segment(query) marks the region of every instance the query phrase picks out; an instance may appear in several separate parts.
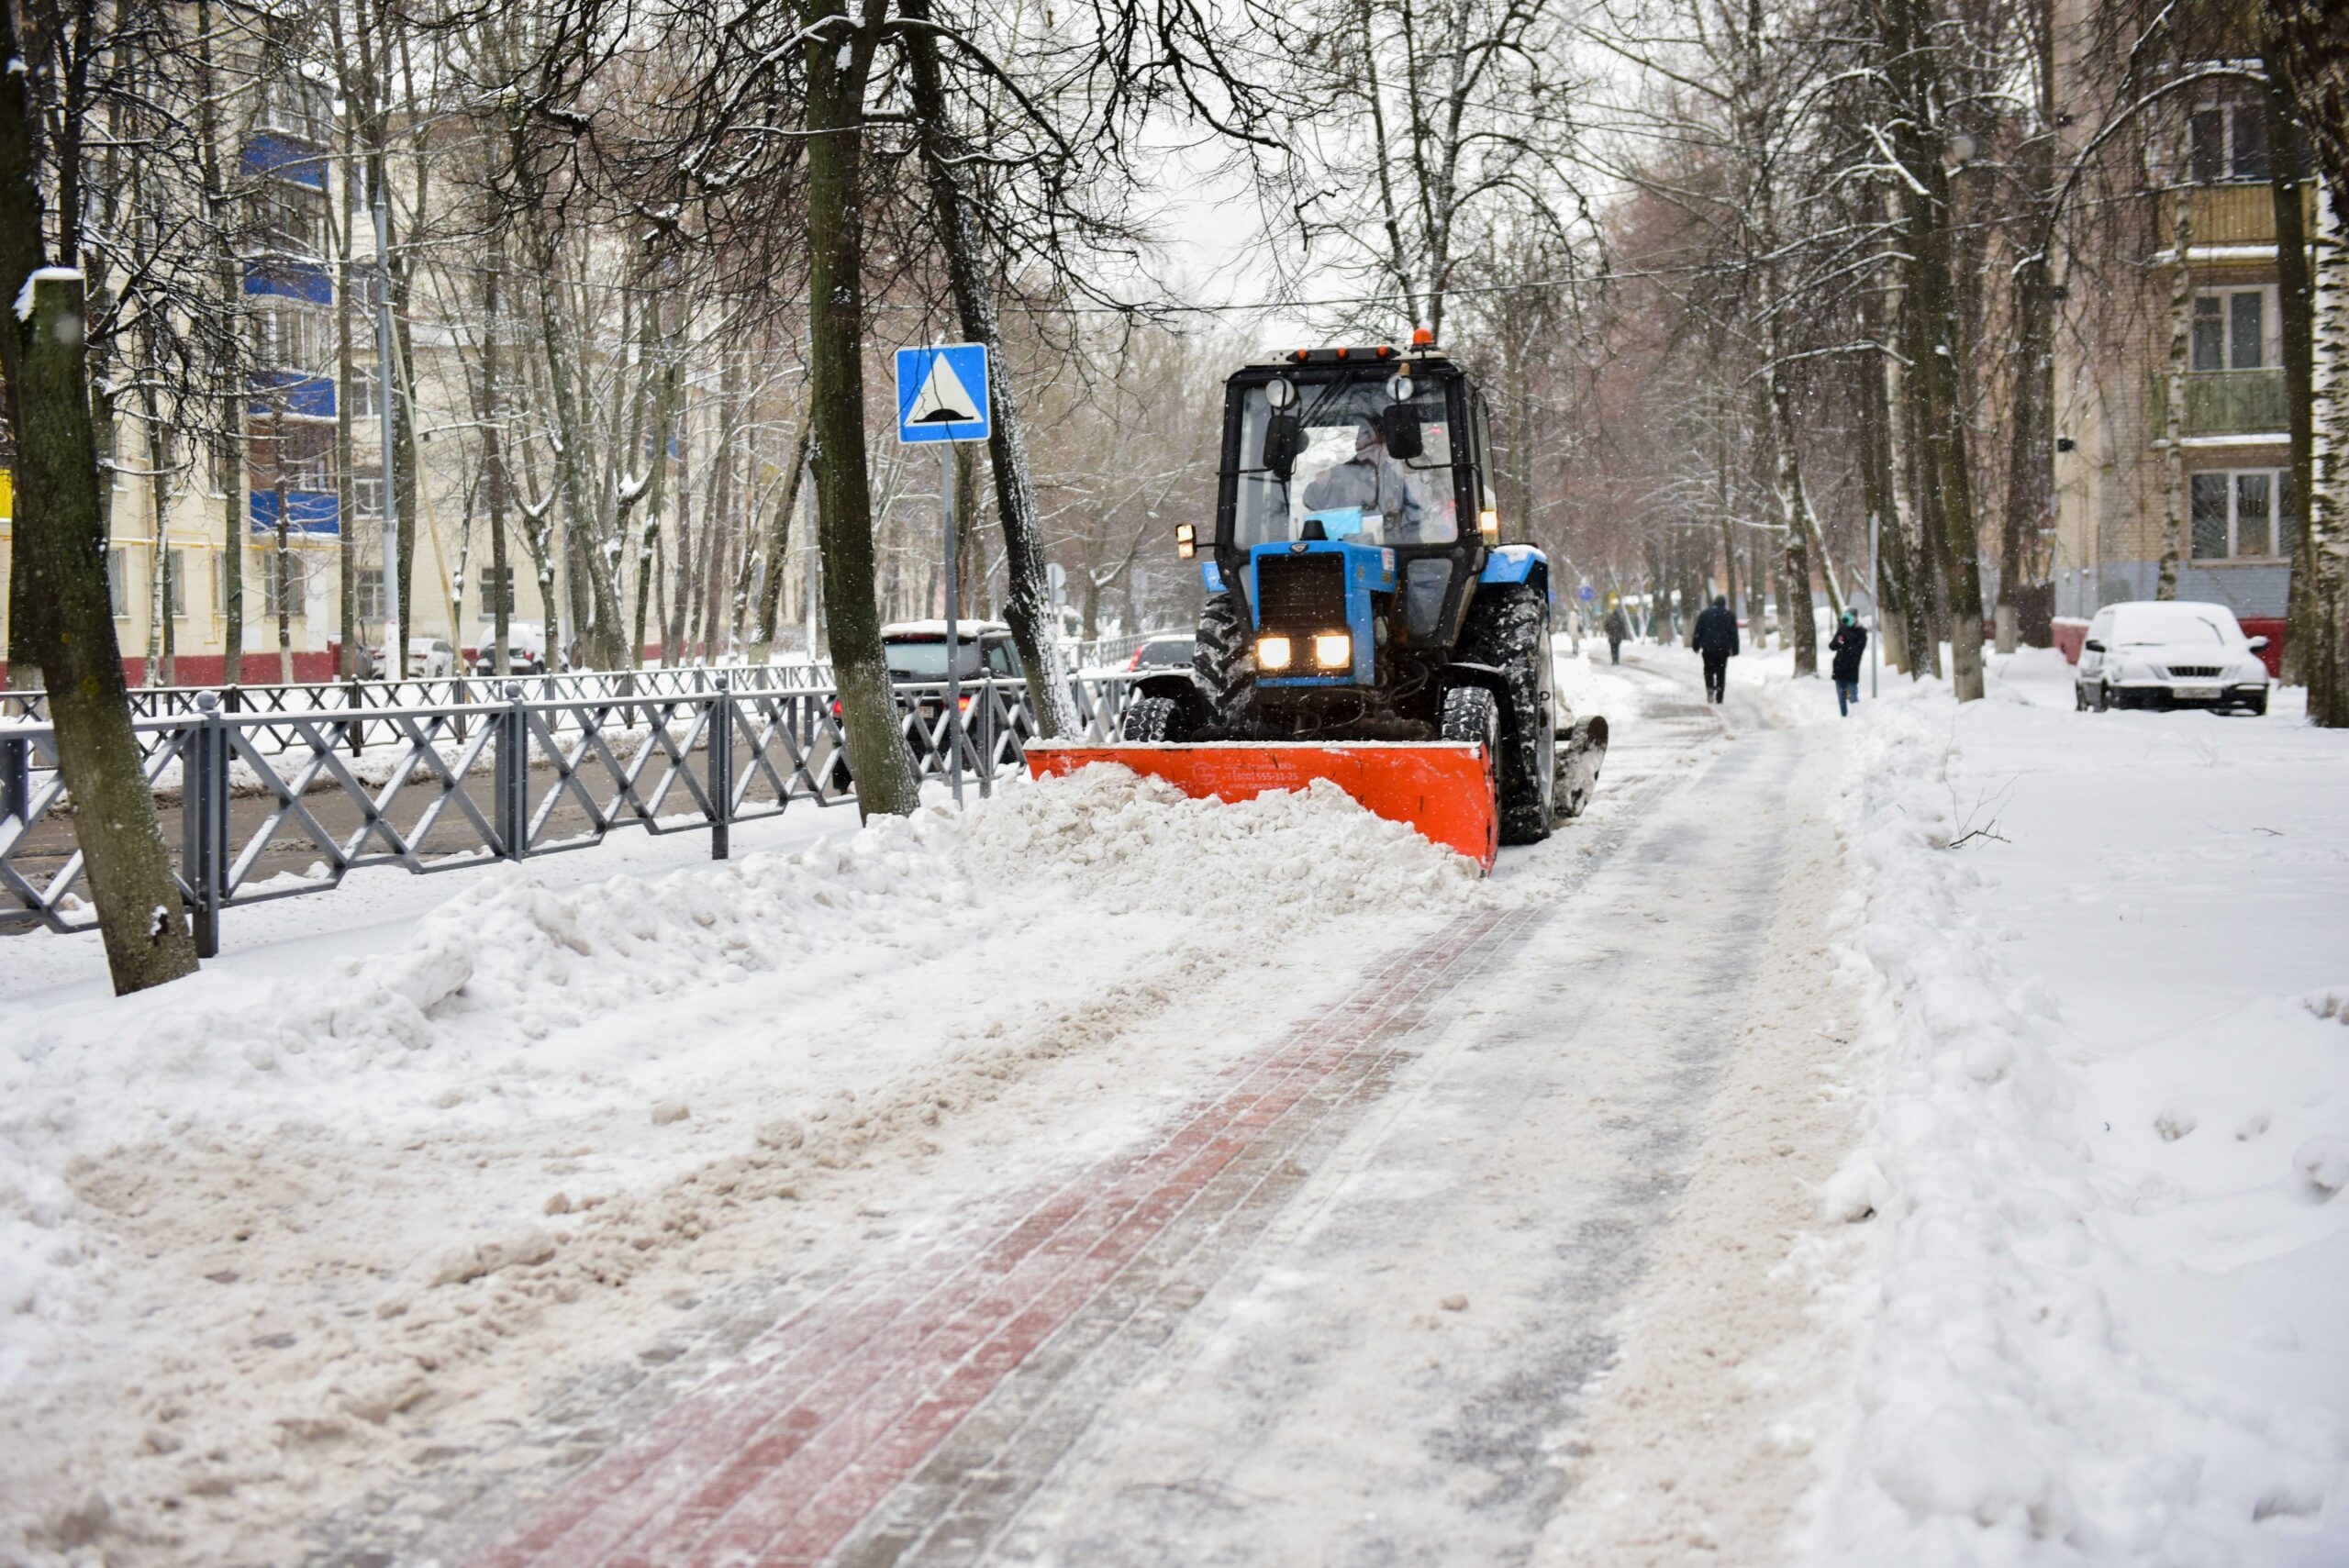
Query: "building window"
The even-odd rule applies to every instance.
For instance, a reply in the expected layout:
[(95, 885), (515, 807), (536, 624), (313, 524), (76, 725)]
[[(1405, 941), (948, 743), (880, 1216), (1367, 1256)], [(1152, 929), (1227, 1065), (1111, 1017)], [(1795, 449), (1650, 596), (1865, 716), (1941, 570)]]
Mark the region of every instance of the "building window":
[(184, 550), (173, 549), (166, 551), (166, 600), (171, 617), (175, 620), (187, 618), (186, 564), (187, 552)]
[(485, 617), (495, 616), (502, 609), (510, 616), (516, 608), (514, 602), (514, 568), (510, 566), (501, 569), (483, 568), (480, 577), (480, 611)]
[(254, 420), (249, 459), (250, 489), (261, 493), (276, 489), (281, 471), (285, 490), (318, 493), (334, 490), (332, 480), (337, 428), (328, 421), (288, 417)]
[(333, 318), (327, 310), (278, 296), (271, 296), (256, 309), (254, 317), (255, 363), (265, 370), (298, 370), (318, 374), (335, 362), (336, 355)]
[(355, 584), (356, 616), (362, 624), (381, 622), (384, 616), (384, 577), (381, 568), (361, 568)]
[(317, 257), (327, 253), (327, 211), (325, 192), (283, 179), (259, 180), (248, 198), (248, 224), (254, 242), (274, 253)]
[(2269, 147), (2265, 106), (2254, 100), (2207, 104), (2194, 110), (2189, 117), (2189, 168), (2193, 183), (2266, 182), (2270, 178)]
[[(281, 596), (287, 606), (286, 613), (292, 617), (298, 618), (304, 616), (309, 564), (304, 556), (290, 550), (284, 552), (282, 574), (279, 552), (273, 548), (260, 553), (260, 563), (263, 587), (263, 615), (274, 618), (280, 612)], [(284, 582), (281, 595), (281, 575)]]
[(316, 142), (324, 141), (324, 131), (332, 119), (331, 97), (324, 86), (295, 75), (273, 72), (262, 78), (257, 128)]
[(128, 617), (128, 572), (126, 552), (122, 548), (108, 549), (106, 557), (107, 588), (114, 618), (123, 619)]
[(2238, 289), (2203, 291), (2193, 301), (2191, 367), (2197, 373), (2265, 368), (2278, 358), (2270, 346), (2270, 329), (2281, 324), (2266, 286)]
[(2278, 554), (2280, 521), (2290, 510), (2292, 473), (2288, 468), (2196, 473), (2190, 479), (2190, 514), (2193, 558), (2200, 561), (2242, 558), (2266, 559)]
[(353, 499), (356, 517), (362, 519), (381, 520), (384, 515), (384, 483), (380, 473), (354, 474), (352, 480)]

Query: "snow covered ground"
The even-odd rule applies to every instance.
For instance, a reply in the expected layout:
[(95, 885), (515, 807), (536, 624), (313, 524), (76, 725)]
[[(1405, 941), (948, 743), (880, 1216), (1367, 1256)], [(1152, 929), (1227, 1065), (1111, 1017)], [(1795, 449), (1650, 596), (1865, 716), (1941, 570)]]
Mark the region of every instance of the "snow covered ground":
[(1507, 1561), (1565, 1563), (2337, 1563), (2349, 1559), (2349, 745), (2297, 719), (2072, 712), (2066, 666), (2045, 653), (1998, 661), (1986, 703), (1894, 677), (1848, 721), (1778, 653), (1737, 661), (1726, 709), (1699, 707), (1687, 654), (1639, 645), (1625, 668), (1560, 664), (1567, 701), (1615, 721), (1619, 746), (1590, 817), (1478, 883), (1459, 862), (1323, 793), (1222, 808), (1098, 773), (858, 833), (847, 811), (809, 811), (743, 830), (724, 866), (696, 834), (427, 879), (364, 873), (344, 893), (230, 912), (227, 957), (194, 982), (118, 1003), (86, 938), (0, 943), (0, 1563), (292, 1563), (317, 1551), (322, 1520), (372, 1519), (398, 1540), (465, 1539), (450, 1479), (523, 1463), (554, 1395), (671, 1358), (720, 1298), (797, 1300), (929, 1248), (1036, 1173), (1110, 1160), (1269, 1040), (1332, 1015), (1371, 962), (1479, 910), (1527, 923), (1465, 1002), (1431, 1022), (1373, 1109), (1283, 1165), (1293, 1195), (1041, 1476), (1009, 1540), (1052, 1562)]
[(1843, 806), (1866, 911), (1859, 942), (1875, 979), (1872, 1129), (1823, 1195), (1831, 1213), (1877, 1230), (1876, 1257), (1844, 1307), (1867, 1325), (1853, 1425), (1798, 1554), (1805, 1562), (1864, 1563), (2341, 1563), (2349, 1552), (2349, 1032), (2339, 1019), (2349, 986), (2349, 736), (2306, 728), (2293, 692), (2264, 720), (2186, 712), (2077, 715), (2061, 657), (2032, 650), (1994, 662), (1988, 700), (1959, 708), (1942, 689), (1886, 676), (1886, 699), (1841, 722), (1823, 685), (1789, 682), (1775, 658), (1765, 696), (1782, 717), (1836, 730), (1854, 761)]

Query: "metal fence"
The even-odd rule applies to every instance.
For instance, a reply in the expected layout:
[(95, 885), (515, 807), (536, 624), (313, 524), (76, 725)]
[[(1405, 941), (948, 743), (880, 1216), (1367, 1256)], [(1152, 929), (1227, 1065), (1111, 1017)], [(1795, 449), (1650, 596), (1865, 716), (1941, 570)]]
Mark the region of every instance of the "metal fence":
[[(217, 953), (221, 913), (233, 906), (329, 891), (359, 867), (391, 864), (419, 874), (589, 848), (618, 829), (710, 832), (712, 858), (727, 858), (732, 825), (776, 816), (795, 802), (819, 808), (852, 796), (853, 785), (833, 686), (722, 670), (468, 681), (439, 701), (229, 709), (214, 691), (193, 692), (185, 707), (133, 720), (202, 955)], [(95, 926), (51, 726), (39, 717), (0, 717), (0, 932), (85, 929)], [(963, 684), (961, 725), (951, 724), (944, 684), (896, 687), (902, 735), (922, 778), (967, 777), (984, 795), (1000, 775), (1024, 773), (1023, 744), (1036, 730), (1023, 682), (987, 680)], [(1114, 737), (1130, 683), (1116, 676), (1073, 683), (1085, 739)], [(447, 681), (381, 684), (445, 689)]]

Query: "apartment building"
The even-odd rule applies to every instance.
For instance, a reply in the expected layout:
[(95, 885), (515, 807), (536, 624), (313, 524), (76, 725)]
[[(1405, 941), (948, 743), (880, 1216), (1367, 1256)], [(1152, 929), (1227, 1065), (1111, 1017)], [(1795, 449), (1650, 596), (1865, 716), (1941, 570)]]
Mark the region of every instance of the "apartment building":
[[(363, 204), (351, 237), (354, 362), (351, 450), (351, 516), (343, 515), (339, 456), (340, 297), (337, 215), (347, 210), (335, 105), (327, 88), (254, 49), (229, 74), (243, 83), (231, 108), (245, 208), (239, 265), (252, 347), (236, 510), (242, 549), (227, 550), (231, 505), (213, 450), (156, 452), (134, 407), (121, 408), (116, 426), (107, 570), (119, 643), (134, 684), (169, 678), (177, 684), (217, 684), (225, 670), (228, 581), (242, 573), (244, 679), (280, 679), (280, 603), (285, 608), (293, 680), (332, 679), (344, 635), (340, 587), (346, 542), (356, 576), (356, 638), (362, 646), (380, 645), (384, 613), (381, 409), (373, 330), (373, 243)], [(517, 618), (546, 618), (528, 565), (495, 584), (478, 563), (461, 585), (457, 539), (469, 467), (460, 442), (421, 446), (417, 518), (401, 520), (417, 539), (406, 629), (464, 648), (477, 641), (481, 617), (502, 585)], [(447, 332), (417, 328), (419, 427), (446, 421), (467, 399)], [(0, 584), (13, 554), (8, 474), (0, 462)], [(173, 474), (159, 527), (153, 471), (161, 466)], [(0, 637), (6, 637), (5, 595), (0, 595)]]
[[(2177, 596), (2222, 603), (2279, 646), (2289, 584), (2290, 540), (2284, 521), (2292, 482), (2278, 293), (2270, 138), (2260, 91), (2250, 82), (2218, 78), (2182, 92), (2160, 120), (2148, 125), (2136, 161), (2100, 195), (2099, 222), (2124, 243), (2105, 267), (2071, 272), (2057, 350), (2055, 614), (2084, 618), (2107, 603), (2154, 597), (2172, 507), (2183, 513)], [(2181, 328), (2186, 337), (2182, 406), (2172, 422), (2173, 345)], [(2182, 203), (2189, 231), (2183, 259), (2176, 245)], [(2315, 211), (2303, 181), (2304, 209), (2312, 233)], [(2076, 59), (2071, 91), (2084, 97)]]

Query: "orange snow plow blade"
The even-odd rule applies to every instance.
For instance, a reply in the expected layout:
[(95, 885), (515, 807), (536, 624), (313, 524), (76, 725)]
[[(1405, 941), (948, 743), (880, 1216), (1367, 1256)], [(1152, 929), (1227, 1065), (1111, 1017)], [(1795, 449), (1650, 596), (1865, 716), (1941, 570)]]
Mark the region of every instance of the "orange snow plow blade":
[(1064, 775), (1091, 763), (1108, 762), (1165, 780), (1193, 797), (1241, 801), (1272, 790), (1301, 790), (1317, 778), (1330, 781), (1375, 815), (1410, 826), (1424, 836), (1492, 869), (1498, 844), (1498, 817), (1491, 762), (1475, 745), (1458, 742), (1353, 742), (1319, 744), (1282, 742), (1184, 742), (1084, 745), (1034, 740), (1025, 750), (1031, 776)]

